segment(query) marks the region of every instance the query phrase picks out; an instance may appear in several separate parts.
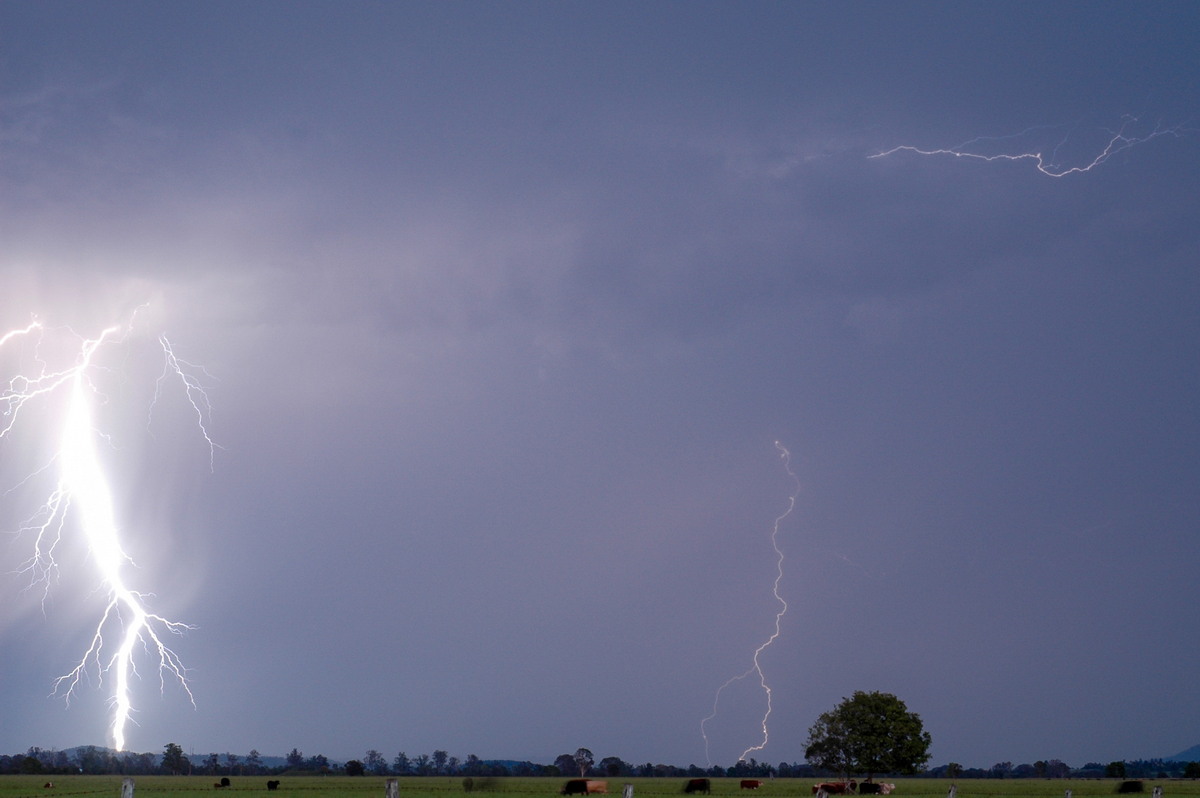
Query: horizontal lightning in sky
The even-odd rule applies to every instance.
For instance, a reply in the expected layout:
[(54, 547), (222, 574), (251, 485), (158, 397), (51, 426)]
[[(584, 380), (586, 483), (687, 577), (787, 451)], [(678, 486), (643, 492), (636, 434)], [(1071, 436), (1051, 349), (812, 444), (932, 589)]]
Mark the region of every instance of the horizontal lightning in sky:
[(737, 758), (742, 762), (751, 753), (762, 750), (769, 741), (768, 723), (772, 710), (772, 693), (761, 665), (760, 658), (764, 651), (774, 643), (781, 633), (781, 622), (789, 606), (780, 593), (780, 584), (783, 577), (784, 555), (778, 540), (781, 523), (793, 512), (800, 487), (799, 479), (790, 467), (790, 452), (776, 440), (775, 445), (788, 475), (794, 483), (793, 491), (789, 496), (786, 508), (774, 521), (771, 533), (771, 543), (776, 555), (776, 574), (771, 591), (780, 608), (775, 615), (773, 631), (764, 642), (755, 649), (752, 656), (752, 664), (748, 670), (729, 679), (718, 688), (714, 697), (712, 712), (701, 721), (701, 733), (704, 740), (706, 761), (709, 766), (713, 764), (710, 757), (707, 724), (717, 717), (721, 695), (730, 685), (755, 675), (766, 698), (766, 708), (761, 720), (761, 743), (747, 747)]
[(951, 156), (988, 162), (1003, 161), (1031, 162), (1039, 172), (1050, 177), (1059, 178), (1091, 171), (1116, 155), (1133, 147), (1163, 136), (1180, 137), (1189, 131), (1181, 126), (1165, 127), (1157, 125), (1147, 132), (1135, 133), (1139, 120), (1127, 115), (1118, 129), (1105, 131), (1105, 143), (1086, 164), (1071, 166), (1059, 164), (1060, 151), (1070, 142), (1071, 131), (1059, 136), (1055, 145), (1048, 154), (1042, 148), (1022, 149), (1020, 145), (1029, 139), (1035, 131), (1061, 129), (1061, 126), (1051, 127), (1045, 126), (1033, 127), (1014, 135), (997, 137), (978, 137), (953, 147), (933, 149), (924, 149), (909, 145), (901, 145), (867, 157), (874, 159), (887, 157), (903, 151), (925, 156)]
[[(0, 439), (9, 435), (34, 403), (45, 403), (61, 409), (61, 414), (45, 432), (58, 440), (51, 462), (33, 473), (52, 471), (58, 476), (47, 498), (20, 531), (34, 533), (34, 552), (19, 570), (48, 593), (52, 579), (61, 578), (55, 552), (66, 535), (80, 534), (100, 578), (100, 615), (83, 656), (70, 672), (54, 681), (54, 692), (69, 701), (80, 682), (94, 671), (102, 685), (106, 675), (112, 683), (110, 739), (117, 750), (125, 749), (125, 729), (132, 713), (131, 678), (137, 675), (136, 659), (142, 650), (157, 663), (161, 691), (168, 677), (176, 679), (195, 706), (182, 661), (164, 641), (168, 634), (181, 634), (190, 627), (148, 611), (144, 595), (131, 587), (125, 573), (132, 562), (122, 545), (109, 479), (96, 442), (106, 437), (95, 427), (94, 410), (101, 397), (94, 379), (104, 369), (95, 360), (100, 347), (122, 344), (132, 333), (136, 310), (128, 325), (107, 327), (94, 338), (85, 339), (67, 328), (46, 328), (38, 321), (0, 336), (0, 347), (12, 346), (18, 338), (32, 341), (32, 370), (12, 375), (0, 397)], [(166, 361), (154, 391), (156, 401), (166, 379), (177, 376), (183, 383), (186, 397), (198, 417), (200, 431), (209, 447), (211, 465), (215, 446), (205, 426), (211, 406), (192, 365), (178, 359), (164, 335), (158, 339)], [(52, 365), (46, 350), (62, 351), (64, 339), (70, 352), (68, 362)], [(54, 346), (43, 346), (52, 335)]]

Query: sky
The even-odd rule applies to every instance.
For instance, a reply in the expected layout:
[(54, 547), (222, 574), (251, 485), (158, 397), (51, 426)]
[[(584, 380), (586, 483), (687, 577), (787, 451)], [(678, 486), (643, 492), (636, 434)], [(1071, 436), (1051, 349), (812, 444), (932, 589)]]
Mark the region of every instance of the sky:
[[(753, 676), (715, 693), (759, 658), (772, 703), (761, 762), (803, 762), (808, 727), (855, 690), (894, 692), (932, 735), (931, 765), (1166, 757), (1200, 742), (1195, 666), (1200, 547), (1200, 228), (1195, 189), (1200, 183), (1200, 7), (1192, 3), (372, 2), (1, 2), (0, 30), (0, 328), (43, 322), (47, 339), (78, 343), (112, 324), (135, 325), (89, 376), (131, 579), (155, 611), (193, 627), (172, 641), (195, 699), (141, 658), (127, 748), (360, 757), (369, 749), (546, 762), (580, 747), (635, 763), (729, 764), (761, 741), (766, 695)], [(93, 671), (68, 704), (50, 692), (86, 651), (103, 602), (91, 556), (64, 541), (60, 571), (47, 587), (18, 572), (35, 544), (23, 525), (37, 507), (58, 432), (49, 402), (0, 439), (0, 752), (107, 744), (111, 682)], [(208, 394), (211, 451), (182, 389), (157, 385), (163, 333)], [(0, 348), (5, 380), (43, 357), (28, 342)]]

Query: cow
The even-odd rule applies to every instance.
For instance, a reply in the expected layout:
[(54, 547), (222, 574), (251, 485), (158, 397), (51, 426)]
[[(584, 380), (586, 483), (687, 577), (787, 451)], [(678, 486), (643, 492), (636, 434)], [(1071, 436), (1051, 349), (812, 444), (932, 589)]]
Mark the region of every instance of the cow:
[(684, 787), (683, 792), (687, 794), (702, 793), (706, 795), (710, 794), (711, 785), (709, 778), (695, 778), (687, 781)]
[(54, 787), (54, 784), (51, 782), (46, 782), (43, 786), (44, 789), (50, 789)]
[(764, 784), (761, 780), (750, 779), (740, 780), (740, 789), (757, 789)]
[(214, 782), (213, 787), (215, 789), (221, 789), (225, 787), (227, 785), (224, 785), (220, 782)]
[(861, 795), (868, 795), (881, 794), (882, 792), (882, 785), (867, 781), (859, 785), (858, 794)]
[(280, 780), (269, 780), (267, 783), (267, 791), (275, 791), (279, 788), (280, 784)]
[(219, 782), (220, 788), (226, 788), (230, 787), (231, 783), (229, 777), (222, 777)]
[(829, 795), (846, 794), (856, 794), (858, 785), (856, 781), (852, 780), (848, 782), (828, 782), (817, 784), (812, 786), (812, 794), (823, 792)]
[(599, 780), (586, 780), (586, 789), (588, 794), (607, 794), (608, 790), (608, 785), (607, 781)]
[(588, 782), (583, 779), (571, 779), (566, 782), (560, 794), (565, 796), (576, 795), (586, 795), (588, 792)]

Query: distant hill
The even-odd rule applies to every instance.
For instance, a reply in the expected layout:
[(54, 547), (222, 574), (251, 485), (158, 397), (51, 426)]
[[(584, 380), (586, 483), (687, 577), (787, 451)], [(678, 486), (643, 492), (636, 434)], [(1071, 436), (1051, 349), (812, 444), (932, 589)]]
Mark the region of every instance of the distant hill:
[(1164, 761), (1180, 761), (1187, 762), (1200, 761), (1200, 745), (1195, 745), (1177, 754), (1168, 757), (1164, 757)]

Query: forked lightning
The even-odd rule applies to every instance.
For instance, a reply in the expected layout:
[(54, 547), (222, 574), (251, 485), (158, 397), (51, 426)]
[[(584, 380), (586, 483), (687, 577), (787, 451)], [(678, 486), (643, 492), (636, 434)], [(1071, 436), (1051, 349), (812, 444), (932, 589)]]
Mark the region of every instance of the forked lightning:
[(724, 690), (734, 683), (756, 675), (766, 700), (766, 708), (761, 720), (762, 742), (746, 748), (739, 756), (739, 761), (745, 760), (749, 754), (763, 749), (769, 741), (768, 723), (772, 710), (772, 693), (761, 665), (760, 658), (763, 653), (781, 635), (781, 621), (789, 606), (780, 593), (780, 586), (783, 576), (784, 555), (778, 539), (782, 522), (793, 512), (800, 487), (799, 479), (790, 467), (790, 452), (777, 440), (775, 444), (788, 475), (794, 483), (785, 511), (775, 519), (770, 538), (776, 557), (776, 574), (773, 584), (772, 593), (780, 608), (775, 615), (773, 631), (764, 642), (754, 650), (750, 668), (743, 673), (732, 677), (718, 688), (714, 697), (712, 712), (701, 721), (701, 733), (704, 740), (706, 761), (711, 767), (707, 724), (717, 716), (720, 699)]
[[(81, 682), (94, 672), (101, 684), (110, 679), (112, 716), (109, 735), (115, 749), (125, 750), (125, 730), (133, 712), (131, 678), (136, 675), (139, 649), (157, 664), (161, 691), (169, 677), (177, 681), (194, 705), (183, 663), (164, 640), (191, 627), (150, 612), (145, 595), (132, 587), (125, 572), (132, 563), (122, 545), (110, 484), (96, 441), (105, 436), (95, 427), (94, 408), (101, 396), (96, 387), (96, 353), (102, 347), (119, 345), (133, 334), (133, 318), (128, 324), (109, 327), (88, 340), (65, 328), (47, 328), (37, 321), (0, 337), (0, 347), (22, 347), (33, 370), (12, 376), (0, 396), (0, 439), (10, 435), (36, 402), (63, 409), (54, 429), (46, 431), (58, 439), (52, 460), (34, 473), (51, 472), (57, 476), (46, 500), (21, 528), (34, 536), (33, 553), (19, 570), (48, 592), (52, 580), (61, 576), (54, 552), (66, 536), (80, 535), (100, 577), (100, 616), (84, 654), (72, 670), (54, 681), (54, 694), (64, 696), (68, 702)], [(175, 375), (183, 381), (186, 397), (198, 416), (200, 431), (212, 455), (216, 447), (207, 431), (208, 399), (190, 364), (176, 358), (165, 336), (158, 338), (165, 357), (164, 371), (156, 386), (156, 398), (165, 378)], [(64, 340), (70, 352), (69, 362), (57, 364), (47, 361), (63, 350)]]
[[(1048, 129), (1047, 127), (1030, 128), (1016, 135), (997, 137), (978, 137), (953, 147), (933, 149), (924, 149), (910, 145), (901, 145), (867, 157), (874, 159), (887, 157), (900, 152), (907, 152), (925, 156), (948, 156), (985, 161), (1031, 162), (1040, 173), (1055, 179), (1092, 171), (1116, 155), (1133, 147), (1163, 136), (1179, 137), (1188, 132), (1185, 128), (1156, 126), (1142, 133), (1135, 132), (1139, 121), (1136, 117), (1126, 116), (1117, 130), (1106, 130), (1107, 142), (1087, 163), (1073, 166), (1064, 166), (1058, 162), (1060, 150), (1068, 143), (1069, 135), (1062, 135), (1049, 153), (1040, 148), (1022, 150), (1020, 146), (1033, 132)], [(1011, 145), (1011, 150), (1005, 151), (1006, 145)]]

